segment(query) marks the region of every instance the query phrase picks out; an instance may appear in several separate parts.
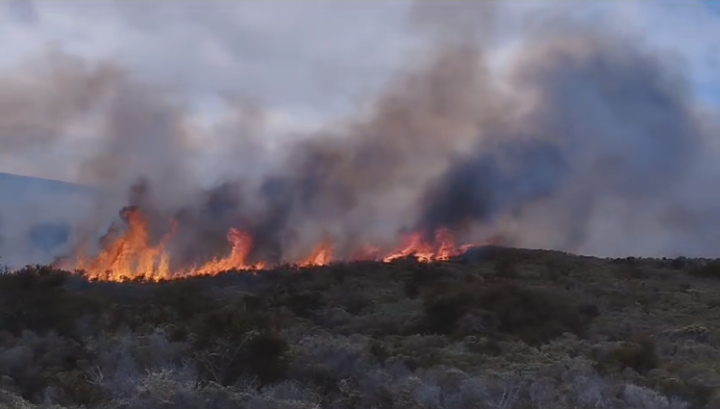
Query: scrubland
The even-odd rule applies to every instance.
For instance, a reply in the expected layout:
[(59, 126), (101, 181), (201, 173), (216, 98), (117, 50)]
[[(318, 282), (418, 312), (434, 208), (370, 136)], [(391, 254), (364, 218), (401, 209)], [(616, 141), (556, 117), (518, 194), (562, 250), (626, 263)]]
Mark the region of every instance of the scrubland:
[(720, 261), (687, 259), (601, 259), (554, 252), (490, 247), (447, 262), (423, 263), (408, 258), (390, 263), (361, 262), (300, 269), (289, 265), (256, 274), (237, 272), (154, 283), (137, 280), (119, 283), (87, 280), (80, 275), (38, 266), (0, 275), (0, 408), (168, 409), (245, 408), (257, 409), (322, 408), (564, 409), (569, 408), (720, 408)]

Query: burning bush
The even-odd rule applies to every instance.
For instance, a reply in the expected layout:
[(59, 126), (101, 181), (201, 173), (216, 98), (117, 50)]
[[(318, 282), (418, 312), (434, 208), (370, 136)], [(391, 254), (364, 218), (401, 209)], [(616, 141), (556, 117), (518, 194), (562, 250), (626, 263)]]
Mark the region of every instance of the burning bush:
[[(230, 248), (229, 254), (223, 256), (216, 254), (212, 259), (196, 265), (176, 265), (171, 258), (171, 246), (179, 228), (176, 222), (171, 223), (171, 230), (153, 245), (150, 223), (139, 207), (127, 207), (120, 214), (127, 225), (125, 231), (114, 225), (101, 241), (102, 249), (97, 256), (88, 256), (82, 247), (74, 257), (61, 259), (57, 263), (58, 267), (75, 270), (92, 279), (115, 281), (138, 280), (156, 281), (195, 276), (215, 275), (229, 271), (239, 271), (256, 272), (274, 265), (267, 260), (250, 261), (254, 250), (254, 237), (248, 232), (232, 226), (225, 235)], [(347, 261), (381, 261), (389, 263), (401, 259), (411, 257), (421, 262), (446, 261), (463, 254), (477, 245), (457, 245), (451, 231), (440, 227), (429, 240), (423, 232), (414, 232), (407, 235), (402, 246), (384, 251), (374, 246), (361, 246), (353, 249), (345, 255)], [(334, 252), (336, 245), (326, 236), (306, 257), (284, 261), (299, 267), (324, 266), (337, 260)]]

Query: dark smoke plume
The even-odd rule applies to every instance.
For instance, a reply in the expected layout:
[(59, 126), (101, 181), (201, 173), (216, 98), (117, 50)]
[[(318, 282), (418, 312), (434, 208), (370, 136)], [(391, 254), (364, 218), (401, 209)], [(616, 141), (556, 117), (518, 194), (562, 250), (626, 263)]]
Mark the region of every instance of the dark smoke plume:
[[(428, 189), (421, 225), (449, 224), (459, 228), (475, 223), (489, 222), (500, 213), (514, 213), (535, 203), (545, 207), (542, 216), (556, 220), (556, 229), (566, 235), (549, 245), (574, 250), (581, 249), (591, 227), (594, 207), (604, 200), (617, 200), (624, 207), (635, 207), (640, 214), (648, 201), (664, 200), (673, 185), (689, 181), (691, 168), (706, 137), (693, 110), (693, 100), (687, 83), (658, 56), (650, 54), (625, 38), (602, 32), (566, 27), (529, 41), (523, 58), (512, 68), (512, 85), (529, 99), (530, 108), (520, 116), (507, 119), (494, 131), (501, 142), (492, 147), (482, 144), (454, 164)], [(533, 221), (517, 214), (516, 220), (533, 225)]]
[(428, 187), (422, 201), (423, 208), (417, 230), (431, 232), (446, 226), (457, 232), (467, 228), (475, 223), (492, 221), (494, 217), (504, 212), (514, 213), (524, 205), (551, 195), (558, 190), (568, 175), (569, 167), (559, 148), (547, 143), (535, 141), (518, 141), (498, 146), (491, 151), (482, 150), (473, 156), (460, 158), (444, 173)]

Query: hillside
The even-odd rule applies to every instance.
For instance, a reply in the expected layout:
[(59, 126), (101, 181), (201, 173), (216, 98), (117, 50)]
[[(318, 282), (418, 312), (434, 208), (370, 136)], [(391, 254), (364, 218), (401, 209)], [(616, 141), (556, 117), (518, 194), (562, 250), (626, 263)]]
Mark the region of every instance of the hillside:
[(97, 188), (90, 186), (56, 180), (35, 177), (2, 172), (0, 172), (0, 189), (7, 194), (21, 194), (24, 192), (33, 191), (55, 194), (85, 194), (90, 195), (96, 192)]
[(93, 207), (102, 191), (95, 187), (52, 180), (0, 172), (0, 250), (3, 256), (3, 262), (15, 266), (20, 266), (30, 260), (50, 263), (64, 251), (73, 227), (86, 220), (88, 214), (92, 213)]
[(39, 267), (0, 276), (0, 408), (74, 407), (151, 409), (160, 408), (448, 408), (720, 408), (720, 298), (720, 268), (715, 262), (700, 260), (607, 260), (550, 252), (491, 247), (448, 262), (422, 263), (407, 258), (390, 263), (363, 262), (299, 269), (288, 266), (253, 275), (240, 272), (156, 283), (89, 281), (76, 275)]

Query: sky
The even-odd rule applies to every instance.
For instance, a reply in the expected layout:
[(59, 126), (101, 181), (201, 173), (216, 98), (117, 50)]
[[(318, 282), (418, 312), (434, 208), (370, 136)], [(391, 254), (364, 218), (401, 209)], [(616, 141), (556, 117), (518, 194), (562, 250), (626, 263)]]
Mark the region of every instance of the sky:
[[(15, 81), (13, 76), (27, 68), (27, 64), (42, 64), (40, 57), (50, 51), (59, 51), (91, 61), (108, 62), (129, 72), (133, 77), (181, 95), (197, 125), (205, 129), (201, 138), (213, 139), (212, 125), (226, 116), (229, 101), (246, 106), (262, 106), (274, 139), (291, 138), (298, 131), (316, 128), (355, 113), (391, 73), (401, 70), (422, 39), (404, 24), (410, 3), (406, 1), (197, 1), (45, 1), (13, 0), (0, 2), (0, 81)], [(503, 1), (509, 17), (504, 28), (508, 33), (521, 29), (530, 17), (561, 7), (585, 16), (590, 24), (620, 24), (641, 32), (645, 40), (674, 54), (690, 73), (697, 91), (709, 101), (720, 104), (720, 8), (717, 3), (693, 1), (554, 1)], [(0, 152), (0, 171), (69, 180), (75, 178), (71, 171), (55, 172), (36, 166), (25, 156)], [(33, 154), (46, 161), (65, 159), (72, 160), (83, 151), (84, 142), (71, 143), (69, 138), (51, 151), (39, 150)], [(496, 46), (499, 65), (504, 51), (510, 48), (513, 37), (508, 34), (506, 42), (500, 41)], [(198, 163), (209, 174), (213, 172), (211, 163)], [(67, 131), (79, 134), (84, 132), (78, 127)]]

